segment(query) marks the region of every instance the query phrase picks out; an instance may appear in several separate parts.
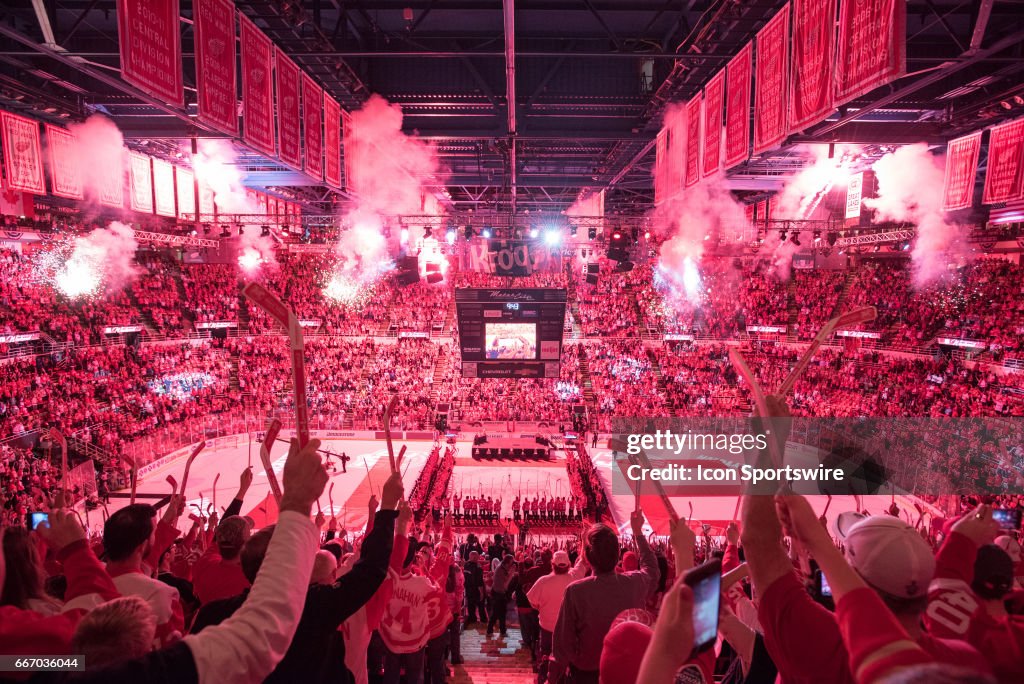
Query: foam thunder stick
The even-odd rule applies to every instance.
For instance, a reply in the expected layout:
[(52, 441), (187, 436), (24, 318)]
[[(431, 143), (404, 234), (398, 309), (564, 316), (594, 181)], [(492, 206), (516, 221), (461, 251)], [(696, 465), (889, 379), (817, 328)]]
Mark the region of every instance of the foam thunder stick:
[(281, 427), (280, 420), (274, 419), (269, 426), (260, 447), (260, 457), (266, 473), (271, 491), (277, 503), (280, 504), (282, 496), (281, 489), (273, 469), (273, 465), (270, 458), (270, 450)]

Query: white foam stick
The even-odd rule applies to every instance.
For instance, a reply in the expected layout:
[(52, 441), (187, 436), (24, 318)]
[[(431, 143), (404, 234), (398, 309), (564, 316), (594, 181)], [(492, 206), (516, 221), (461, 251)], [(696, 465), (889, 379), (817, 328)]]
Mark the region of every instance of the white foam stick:
[[(653, 485), (656, 491), (673, 523), (678, 522), (679, 517), (659, 480), (654, 480)], [(644, 450), (640, 448), (638, 453), (632, 456), (642, 468), (651, 469), (651, 464), (649, 459)], [(614, 451), (620, 451), (629, 454), (626, 443), (619, 439), (611, 439), (608, 446)]]
[[(764, 418), (770, 416), (765, 395), (753, 372), (737, 348), (729, 348), (729, 357), (737, 371), (747, 384), (749, 388), (759, 415)], [(780, 468), (783, 462), (783, 456), (779, 452), (779, 446), (776, 440), (772, 438), (767, 440), (769, 453), (773, 467)]]
[(63, 434), (55, 428), (50, 428), (48, 435), (51, 440), (57, 442), (61, 449), (62, 488), (62, 490), (67, 500), (68, 482), (67, 441)]
[(384, 423), (384, 429), (389, 458), (390, 468), (392, 473), (397, 472), (398, 468), (396, 462), (390, 428), (391, 416), (392, 411), (398, 400), (398, 396), (394, 395), (390, 400), (385, 410), (383, 419)]
[(279, 505), (282, 497), (281, 489), (273, 469), (273, 465), (270, 456), (270, 450), (278, 433), (281, 428), (280, 420), (274, 419), (268, 427), (262, 443), (260, 447), (260, 455), (268, 480), (271, 492)]
[(334, 482), (332, 481), (328, 490), (329, 502), (331, 516), (334, 517), (335, 513), (333, 501), (333, 496)]
[(792, 389), (799, 377), (806, 368), (814, 354), (821, 345), (836, 329), (848, 327), (871, 321), (877, 317), (877, 311), (875, 307), (869, 306), (852, 310), (828, 321), (819, 331), (801, 357), (775, 393), (779, 396), (786, 396)]
[(258, 283), (250, 282), (243, 289), (243, 294), (265, 311), (282, 325), (288, 333), (291, 352), (291, 364), (296, 417), (296, 432), (300, 447), (305, 446), (310, 440), (308, 408), (306, 394), (304, 348), (302, 328), (296, 316), (280, 299)]
[(190, 468), (194, 460), (205, 447), (206, 443), (204, 440), (196, 446), (190, 454), (186, 462), (181, 487), (181, 493), (183, 498), (185, 497), (188, 478)]

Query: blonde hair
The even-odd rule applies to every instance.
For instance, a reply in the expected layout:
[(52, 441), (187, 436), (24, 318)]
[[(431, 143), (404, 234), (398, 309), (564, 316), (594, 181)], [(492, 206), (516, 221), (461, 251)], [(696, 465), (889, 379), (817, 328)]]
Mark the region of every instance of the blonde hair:
[(103, 604), (83, 617), (77, 626), (72, 639), (72, 651), (83, 655), (90, 666), (103, 666), (143, 656), (153, 649), (157, 624), (155, 614), (147, 601), (137, 596), (124, 596)]

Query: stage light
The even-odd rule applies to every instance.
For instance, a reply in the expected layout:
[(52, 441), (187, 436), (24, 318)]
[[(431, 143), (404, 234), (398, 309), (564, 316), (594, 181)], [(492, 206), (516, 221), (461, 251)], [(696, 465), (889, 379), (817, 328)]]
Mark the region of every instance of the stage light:
[(428, 238), (431, 237), (432, 233), (432, 227), (428, 225), (429, 226), (425, 226), (424, 231), (424, 238)]
[(484, 228), (482, 232), (482, 237), (488, 239), (492, 237), (492, 233), (490, 229), (488, 228)]
[(547, 231), (544, 236), (544, 241), (546, 245), (553, 246), (559, 244), (561, 240), (561, 233), (557, 230), (553, 229)]
[(400, 232), (400, 243), (407, 243), (409, 236), (409, 232), (407, 228), (402, 228)]
[(456, 233), (455, 229), (448, 229), (446, 233), (446, 240), (449, 245), (454, 245), (456, 241), (457, 237), (457, 233)]
[(795, 246), (800, 246), (801, 244), (799, 237), (799, 232), (795, 232), (797, 233), (794, 233), (791, 239), (792, 244), (797, 245)]
[(621, 240), (622, 238), (622, 234), (618, 232), (614, 232), (616, 233), (613, 233), (612, 238), (614, 240)]
[(781, 230), (779, 233), (779, 237), (781, 242), (785, 242), (787, 240), (788, 234), (786, 230)]
[(813, 236), (815, 244), (817, 244), (821, 242), (822, 236), (821, 238), (821, 233), (818, 229), (813, 232)]
[(464, 236), (466, 240), (470, 240), (474, 236), (475, 232), (471, 225), (466, 225), (464, 228)]
[(829, 232), (827, 235), (827, 241), (830, 246), (834, 246), (838, 239), (838, 234), (835, 232)]
[(644, 234), (644, 238), (648, 241), (651, 237), (651, 233), (648, 231), (647, 230)]
[(532, 228), (529, 233), (530, 239), (535, 239), (540, 236), (539, 235), (540, 231), (536, 228)]

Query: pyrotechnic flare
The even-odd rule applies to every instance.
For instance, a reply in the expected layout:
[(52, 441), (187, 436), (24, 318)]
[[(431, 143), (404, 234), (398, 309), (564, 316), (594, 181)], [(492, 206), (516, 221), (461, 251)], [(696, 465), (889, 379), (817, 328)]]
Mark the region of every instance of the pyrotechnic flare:
[(130, 227), (118, 222), (113, 222), (106, 228), (98, 228), (87, 235), (75, 237), (72, 241), (47, 253), (39, 262), (40, 277), (71, 299), (76, 299), (100, 296), (106, 291), (115, 291), (125, 286), (135, 274), (136, 270), (133, 260), (138, 244)]

